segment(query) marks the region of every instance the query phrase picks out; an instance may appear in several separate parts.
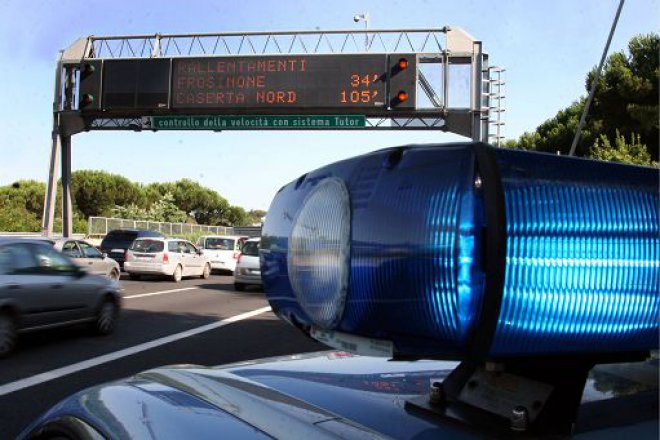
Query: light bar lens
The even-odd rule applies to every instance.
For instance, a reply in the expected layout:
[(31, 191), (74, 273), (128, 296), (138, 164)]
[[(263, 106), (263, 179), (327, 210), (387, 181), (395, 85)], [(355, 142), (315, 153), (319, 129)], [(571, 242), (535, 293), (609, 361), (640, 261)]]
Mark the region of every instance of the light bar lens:
[(498, 155), (505, 199), (507, 224), (507, 257), (502, 307), (491, 354), (498, 355), (611, 352), (643, 350), (657, 345), (658, 337), (660, 265), (657, 170), (501, 150)]
[(301, 328), (317, 327), (372, 339), (392, 341), (394, 356), (492, 359), (531, 356), (594, 355), (638, 352), (657, 348), (660, 323), (660, 234), (658, 170), (542, 154), (491, 148), (485, 145), (465, 143), (384, 150), (325, 166), (282, 188), (273, 201), (262, 232), (261, 263), (265, 292), (275, 313)]

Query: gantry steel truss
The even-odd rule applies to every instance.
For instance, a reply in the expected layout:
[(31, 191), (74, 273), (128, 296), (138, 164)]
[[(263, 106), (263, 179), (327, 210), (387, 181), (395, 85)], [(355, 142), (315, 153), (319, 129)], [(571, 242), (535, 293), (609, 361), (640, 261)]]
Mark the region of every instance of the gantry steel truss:
[[(392, 130), (439, 130), (457, 133), (476, 140), (498, 143), (501, 138), (503, 100), (501, 71), (490, 68), (481, 43), (459, 28), (444, 27), (435, 29), (357, 30), (210, 33), (190, 34), (163, 34), (101, 37), (92, 36), (80, 38), (63, 52), (57, 66), (54, 108), (53, 148), (51, 152), (50, 169), (42, 226), (44, 234), (50, 235), (53, 228), (56, 173), (61, 158), (63, 197), (63, 236), (70, 236), (72, 232), (72, 219), (70, 179), (71, 175), (71, 136), (80, 132), (92, 130), (154, 130), (149, 116), (140, 114), (118, 114), (86, 115), (78, 109), (80, 68), (86, 60), (101, 59), (135, 59), (193, 57), (207, 56), (211, 57), (265, 55), (378, 54), (414, 53), (418, 59), (417, 88), (426, 99), (418, 101), (418, 108), (404, 115), (397, 114), (366, 118), (366, 126), (357, 129)], [(458, 105), (453, 105), (454, 78), (468, 84), (465, 98)], [(453, 68), (457, 66), (469, 66), (469, 73), (460, 78)], [(489, 136), (490, 125), (496, 129), (494, 135)]]

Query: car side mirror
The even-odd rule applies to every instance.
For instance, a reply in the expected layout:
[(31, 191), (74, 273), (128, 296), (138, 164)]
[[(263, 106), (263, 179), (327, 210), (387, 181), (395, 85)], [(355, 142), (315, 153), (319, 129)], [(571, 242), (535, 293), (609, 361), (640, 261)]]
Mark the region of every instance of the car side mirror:
[(106, 253), (102, 253), (101, 255), (101, 259), (106, 259), (108, 256), (108, 254)]
[(202, 249), (197, 249), (197, 254), (199, 255), (203, 255), (204, 253)]

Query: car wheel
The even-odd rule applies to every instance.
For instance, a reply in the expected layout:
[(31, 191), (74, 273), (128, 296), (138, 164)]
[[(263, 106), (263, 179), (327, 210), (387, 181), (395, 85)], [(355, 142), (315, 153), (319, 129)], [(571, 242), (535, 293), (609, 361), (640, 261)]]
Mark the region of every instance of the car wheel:
[(120, 279), (120, 275), (118, 270), (113, 269), (110, 273), (109, 276), (110, 279), (114, 281), (119, 281)]
[(172, 280), (177, 283), (181, 281), (182, 277), (182, 269), (180, 265), (177, 265), (172, 276)]
[(211, 268), (209, 264), (206, 264), (204, 267), (203, 274), (202, 272), (201, 278), (204, 279), (208, 279), (210, 276), (211, 272)]
[(106, 335), (112, 333), (115, 327), (118, 314), (118, 308), (114, 301), (107, 299), (105, 299), (98, 310), (93, 323), (93, 328), (96, 333), (102, 335)]
[(16, 325), (15, 321), (12, 316), (5, 312), (0, 312), (0, 358), (7, 356), (13, 349), (16, 343), (17, 336)]
[(132, 280), (139, 281), (141, 279), (141, 275), (132, 273), (129, 273), (129, 278)]
[(245, 284), (241, 283), (234, 283), (234, 289), (237, 291), (244, 291), (245, 289)]

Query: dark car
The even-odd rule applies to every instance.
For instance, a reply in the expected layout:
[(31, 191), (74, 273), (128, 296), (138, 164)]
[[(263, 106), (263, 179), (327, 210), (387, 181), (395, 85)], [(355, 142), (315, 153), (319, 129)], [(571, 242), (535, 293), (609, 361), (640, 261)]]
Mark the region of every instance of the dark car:
[[(544, 436), (515, 436), (516, 431), (503, 435), (495, 430), (465, 428), (439, 415), (434, 415), (416, 406), (415, 400), (428, 400), (430, 383), (445, 380), (458, 363), (447, 361), (392, 362), (382, 358), (355, 356), (345, 352), (329, 351), (266, 359), (214, 368), (194, 367), (167, 367), (144, 372), (129, 379), (99, 386), (80, 392), (57, 405), (29, 427), (19, 439), (52, 439), (67, 434), (65, 438), (170, 439), (264, 439), (268, 438), (289, 439), (437, 439), (536, 438)], [(574, 438), (595, 439), (618, 439), (631, 432), (634, 438), (658, 438), (657, 411), (657, 360), (638, 364), (596, 367), (591, 371), (580, 406), (580, 413), (573, 433)]]
[(108, 233), (103, 239), (99, 247), (101, 251), (111, 258), (119, 263), (121, 269), (123, 270), (126, 252), (130, 247), (135, 239), (139, 238), (158, 237), (162, 238), (166, 236), (157, 231), (137, 229), (116, 229), (108, 232)]
[(7, 355), (14, 348), (18, 333), (45, 329), (72, 324), (88, 323), (98, 334), (107, 334), (113, 331), (120, 308), (121, 298), (118, 285), (116, 281), (89, 273), (68, 257), (57, 251), (47, 241), (10, 238), (0, 238), (0, 357)]

